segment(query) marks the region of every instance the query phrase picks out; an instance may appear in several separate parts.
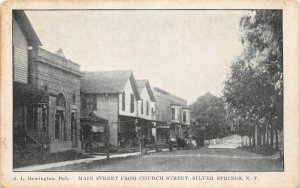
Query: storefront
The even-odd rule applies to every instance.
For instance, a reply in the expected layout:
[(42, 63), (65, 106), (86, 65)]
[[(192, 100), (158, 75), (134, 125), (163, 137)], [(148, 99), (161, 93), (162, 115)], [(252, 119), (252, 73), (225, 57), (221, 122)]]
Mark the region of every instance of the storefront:
[(140, 118), (138, 119), (137, 128), (138, 138), (142, 139), (143, 143), (143, 145), (152, 144), (156, 143), (155, 142), (155, 138), (156, 136), (154, 131), (152, 130), (155, 129), (155, 128), (152, 121)]
[(92, 112), (86, 117), (82, 117), (80, 120), (81, 124), (80, 138), (81, 138), (82, 145), (82, 149), (85, 150), (93, 150), (97, 149), (98, 150), (107, 146), (109, 138), (108, 120), (98, 117)]
[(133, 147), (138, 145), (138, 130), (137, 125), (138, 121), (136, 117), (122, 116), (120, 114), (119, 119), (119, 135), (118, 133), (119, 139), (118, 138), (120, 147)]
[(156, 129), (157, 139), (157, 143), (167, 143), (169, 142), (170, 132), (170, 125), (166, 124), (168, 123), (156, 122)]

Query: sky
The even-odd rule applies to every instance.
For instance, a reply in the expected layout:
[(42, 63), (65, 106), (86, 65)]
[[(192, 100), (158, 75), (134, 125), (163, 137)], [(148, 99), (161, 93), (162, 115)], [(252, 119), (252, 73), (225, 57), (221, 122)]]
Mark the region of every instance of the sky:
[(214, 95), (221, 96), (224, 83), (230, 71), (230, 66), (232, 62), (242, 51), (240, 36), (239, 21), (246, 11), (232, 10), (128, 10), (91, 10), (81, 11), (77, 10), (61, 11), (34, 11), (25, 11), (25, 12), (41, 41), (44, 49), (55, 52), (61, 47), (66, 58), (80, 65), (80, 71), (87, 71), (133, 70), (136, 79), (148, 79), (152, 87), (158, 87), (185, 99), (191, 104), (199, 97), (209, 92)]

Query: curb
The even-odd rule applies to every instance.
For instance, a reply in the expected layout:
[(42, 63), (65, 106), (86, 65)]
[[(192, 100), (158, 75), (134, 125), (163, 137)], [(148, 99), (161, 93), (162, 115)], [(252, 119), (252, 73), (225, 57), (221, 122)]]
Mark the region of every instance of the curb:
[[(96, 156), (92, 158), (80, 159), (76, 160), (59, 162), (55, 163), (50, 163), (46, 164), (29, 166), (18, 168), (13, 169), (13, 171), (17, 172), (32, 171), (39, 171), (48, 169), (53, 168), (59, 167), (76, 164), (83, 163), (90, 163), (94, 161), (103, 160), (108, 158), (105, 156)], [(140, 152), (137, 152), (133, 153), (129, 153), (123, 154), (111, 155), (110, 158), (119, 158), (132, 156), (136, 156), (140, 155)]]
[[(106, 158), (108, 157), (101, 155), (97, 156), (95, 156), (92, 158), (79, 159), (75, 160), (59, 162), (55, 163), (50, 163), (38, 165), (29, 166), (17, 168), (14, 168), (13, 171), (18, 172), (23, 172), (40, 171), (52, 168), (55, 168), (70, 165), (82, 163), (90, 163), (96, 161), (108, 159)], [(112, 155), (110, 155), (110, 158), (119, 158), (133, 156), (141, 156), (140, 152), (135, 152), (133, 153), (127, 153)], [(145, 154), (150, 153), (159, 153), (155, 150), (150, 150)], [(161, 153), (162, 152), (165, 152), (170, 150), (168, 149), (162, 149)], [(174, 149), (176, 150), (175, 147)]]

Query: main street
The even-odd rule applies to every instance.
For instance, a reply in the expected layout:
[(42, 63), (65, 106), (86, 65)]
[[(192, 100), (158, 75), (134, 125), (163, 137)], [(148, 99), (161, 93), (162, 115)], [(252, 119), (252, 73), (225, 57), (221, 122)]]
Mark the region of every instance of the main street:
[(274, 156), (265, 156), (239, 149), (214, 149), (200, 148), (202, 149), (188, 150), (176, 150), (164, 152), (161, 152), (139, 156), (123, 158), (116, 158), (108, 160), (102, 160), (89, 163), (83, 163), (48, 169), (45, 171), (119, 171), (219, 171), (223, 172), (230, 171), (283, 171), (283, 165), (281, 161)]

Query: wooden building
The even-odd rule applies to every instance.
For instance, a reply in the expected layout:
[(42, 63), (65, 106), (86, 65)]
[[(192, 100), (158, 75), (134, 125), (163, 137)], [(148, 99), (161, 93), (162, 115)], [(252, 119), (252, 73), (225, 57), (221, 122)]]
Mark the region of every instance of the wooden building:
[(112, 71), (90, 72), (83, 72), (83, 76), (81, 79), (81, 92), (82, 110), (92, 110), (97, 116), (108, 120), (110, 136), (110, 144), (117, 146), (126, 146), (132, 144), (137, 137), (137, 127), (138, 119), (137, 117), (138, 113), (137, 102), (140, 98), (135, 78), (132, 71), (126, 70), (120, 71)]
[[(42, 45), (24, 11), (18, 11), (14, 10), (13, 12), (12, 27), (13, 34), (12, 49), (13, 75), (13, 148), (14, 166), (20, 158), (24, 157), (23, 153), (28, 152), (33, 154), (43, 149), (43, 143), (35, 143), (34, 137), (30, 136), (33, 134), (27, 127), (38, 127), (42, 130), (45, 129), (47, 116), (45, 103), (46, 99), (49, 95), (43, 90), (36, 88), (29, 84), (29, 76), (28, 72), (29, 62), (29, 50)], [(33, 111), (32, 104), (40, 107), (39, 109), (43, 114), (41, 118), (31, 118)], [(43, 123), (38, 125), (33, 122), (33, 119), (36, 123), (38, 121)], [(48, 140), (43, 140), (43, 142), (48, 142)]]
[(155, 119), (156, 121), (155, 112), (155, 104), (156, 100), (155, 99), (154, 94), (148, 80), (136, 80), (139, 94), (141, 99), (139, 100), (138, 101), (138, 137), (144, 137), (144, 144), (147, 144), (152, 143), (156, 141), (156, 129), (155, 125), (156, 125)]
[(190, 124), (190, 111), (187, 105), (187, 101), (164, 90), (154, 86), (153, 90), (156, 101), (155, 109), (156, 113), (157, 126), (157, 141), (165, 143), (169, 140), (170, 136), (178, 138), (183, 139), (187, 136), (187, 129)]
[(76, 149), (80, 148), (79, 132), (80, 94), (80, 78), (79, 65), (65, 58), (60, 49), (56, 54), (47, 51), (39, 47), (41, 43), (30, 23), (24, 11), (14, 10), (13, 15), (13, 66), (14, 70), (13, 89), (13, 132), (14, 138), (13, 142), (14, 146), (14, 157), (21, 153), (31, 153), (33, 154), (45, 152), (57, 152), (72, 149)]

